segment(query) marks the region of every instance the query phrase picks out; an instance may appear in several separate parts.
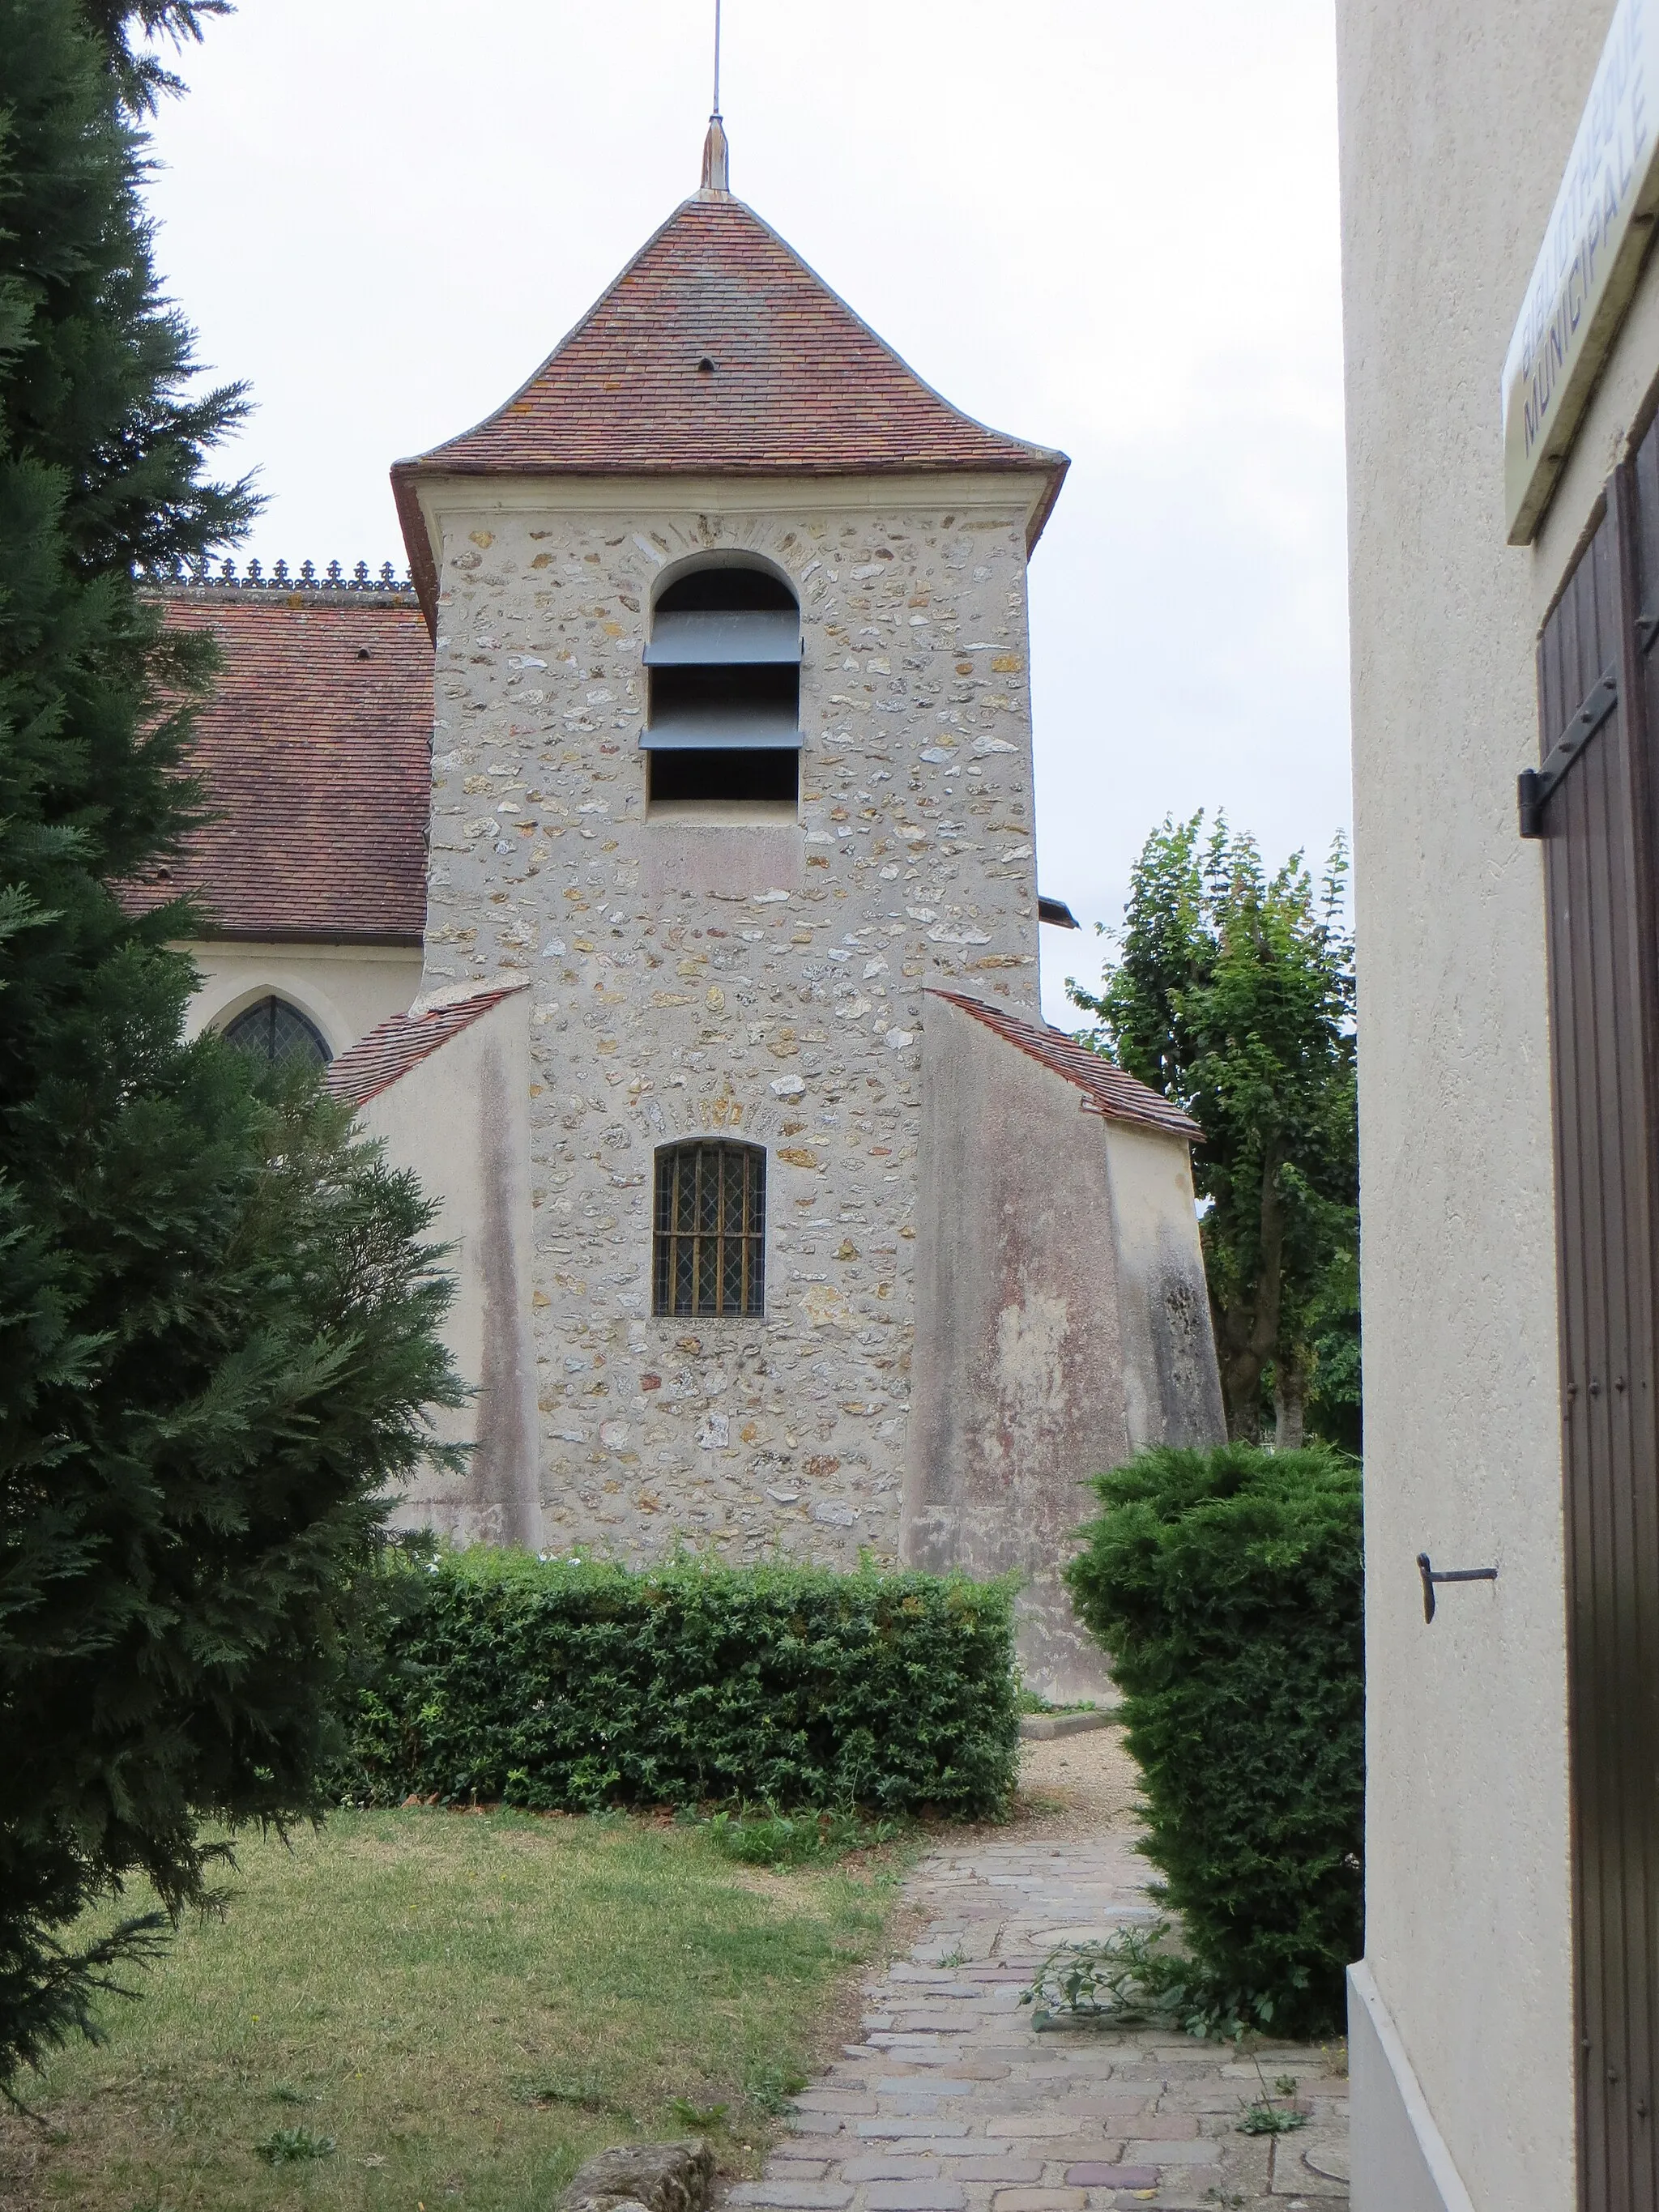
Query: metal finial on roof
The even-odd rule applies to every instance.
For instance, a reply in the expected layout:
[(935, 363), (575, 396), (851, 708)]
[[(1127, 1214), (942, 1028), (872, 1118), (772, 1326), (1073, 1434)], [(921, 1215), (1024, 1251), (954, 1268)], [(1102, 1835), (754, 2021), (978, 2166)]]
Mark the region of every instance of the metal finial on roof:
[(704, 192), (729, 197), (729, 149), (720, 118), (711, 115), (703, 152), (701, 189)]
[(720, 112), (720, 71), (721, 0), (714, 0), (714, 53), (713, 102), (703, 152), (701, 185), (702, 192), (726, 195), (729, 193), (729, 150)]

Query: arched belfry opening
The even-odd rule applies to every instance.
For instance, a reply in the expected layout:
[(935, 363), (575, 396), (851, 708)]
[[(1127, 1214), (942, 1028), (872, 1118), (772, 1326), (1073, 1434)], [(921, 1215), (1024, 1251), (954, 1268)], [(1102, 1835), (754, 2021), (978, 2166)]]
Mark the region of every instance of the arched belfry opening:
[(789, 586), (775, 571), (747, 564), (700, 567), (670, 581), (657, 599), (644, 659), (648, 678), (647, 719), (640, 740), (647, 759), (648, 802), (653, 811), (665, 808), (795, 810), (799, 789), (799, 696), (802, 644), (799, 603)]

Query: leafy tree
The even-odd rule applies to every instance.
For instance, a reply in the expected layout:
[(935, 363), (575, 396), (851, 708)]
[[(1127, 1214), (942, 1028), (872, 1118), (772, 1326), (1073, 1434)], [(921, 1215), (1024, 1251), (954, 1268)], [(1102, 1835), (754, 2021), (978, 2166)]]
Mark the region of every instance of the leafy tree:
[(240, 1057), (215, 1038), (181, 1041), (195, 972), (167, 943), (201, 926), (182, 905), (133, 920), (112, 889), (180, 847), (200, 798), (183, 777), (191, 702), (211, 680), (210, 647), (168, 635), (141, 568), (204, 555), (246, 525), (249, 491), (204, 478), (204, 451), (240, 414), (239, 391), (194, 392), (189, 331), (158, 297), (140, 194), (145, 145), (134, 121), (166, 84), (128, 29), (193, 36), (217, 0), (0, 0), (0, 2084), (91, 2018), (94, 1992), (156, 1938), (165, 1917), (143, 1913), (77, 1949), (71, 1925), (88, 1902), (145, 1876), (170, 1914), (208, 1898), (216, 1854), (198, 1824), (281, 1821), (312, 1812), (349, 1632), (352, 1575), (370, 1555), (392, 1486), (427, 1449), (426, 1407), (459, 1395), (436, 1333), (449, 1291), (422, 1238), (430, 1214), (411, 1180), (392, 1173), (312, 1079), (262, 1096)]
[(1358, 1186), (1352, 945), (1341, 921), (1347, 850), (1340, 837), (1317, 886), (1297, 854), (1269, 878), (1254, 842), (1218, 818), (1206, 837), (1202, 812), (1182, 823), (1167, 819), (1148, 839), (1134, 868), (1118, 960), (1108, 967), (1098, 994), (1067, 981), (1073, 1001), (1097, 1019), (1081, 1038), (1190, 1113), (1206, 1133), (1193, 1160), (1209, 1289), (1231, 1434), (1253, 1443), (1261, 1434), (1265, 1385), (1271, 1378), (1280, 1444), (1300, 1444), (1308, 1397), (1334, 1441), (1358, 1449)]
[(1308, 1427), (1316, 1436), (1358, 1457), (1363, 1451), (1363, 1419), (1358, 1258), (1353, 1218), (1350, 1213), (1346, 1246), (1334, 1255), (1307, 1312), (1306, 1409)]

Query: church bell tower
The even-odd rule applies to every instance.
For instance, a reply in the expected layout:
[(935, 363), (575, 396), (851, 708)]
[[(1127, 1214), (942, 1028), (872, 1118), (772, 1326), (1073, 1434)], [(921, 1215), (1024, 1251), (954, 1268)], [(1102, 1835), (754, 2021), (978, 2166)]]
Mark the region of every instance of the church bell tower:
[(437, 649), (425, 990), (438, 993), (516, 970), (528, 979), (535, 1393), (544, 1540), (643, 1560), (684, 1535), (737, 1562), (778, 1549), (830, 1562), (895, 1559), (913, 1379), (923, 1039), (933, 988), (1036, 1019), (1036, 921), (1025, 565), (1065, 476), (1064, 456), (982, 427), (927, 386), (729, 186), (726, 132), (713, 119), (701, 182), (525, 385), (477, 427), (392, 471), (414, 579)]

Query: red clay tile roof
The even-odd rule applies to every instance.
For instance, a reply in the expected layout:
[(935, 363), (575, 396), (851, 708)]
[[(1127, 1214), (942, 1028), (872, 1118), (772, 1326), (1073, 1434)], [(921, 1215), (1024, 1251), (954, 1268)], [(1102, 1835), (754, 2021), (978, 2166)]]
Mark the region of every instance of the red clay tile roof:
[(355, 1107), (362, 1106), (522, 986), (484, 987), (466, 997), (430, 1008), (422, 1013), (392, 1016), (331, 1062), (324, 1077), (325, 1087), (335, 1097)]
[(1109, 1060), (1077, 1042), (1062, 1031), (1022, 1019), (981, 1000), (952, 992), (931, 990), (927, 995), (942, 999), (978, 1019), (1018, 1048), (1043, 1064), (1084, 1092), (1083, 1108), (1111, 1119), (1146, 1126), (1196, 1142), (1203, 1140), (1202, 1128), (1181, 1109)]
[(170, 871), (122, 889), (128, 910), (143, 911), (188, 890), (209, 908), (215, 936), (418, 943), (423, 933), (434, 652), (413, 595), (301, 592), (210, 585), (167, 592), (167, 622), (182, 629), (213, 629), (224, 659), (213, 702), (198, 714), (191, 764), (219, 817), (198, 831)]
[(392, 471), (413, 574), (429, 612), (436, 587), (428, 538), (413, 491), (417, 475), (459, 473), (863, 473), (1016, 470), (1048, 477), (1028, 533), (1035, 544), (1068, 466), (1065, 455), (994, 431), (957, 410), (921, 380), (748, 205), (726, 193), (700, 193), (681, 204), (518, 392), (477, 427)]

